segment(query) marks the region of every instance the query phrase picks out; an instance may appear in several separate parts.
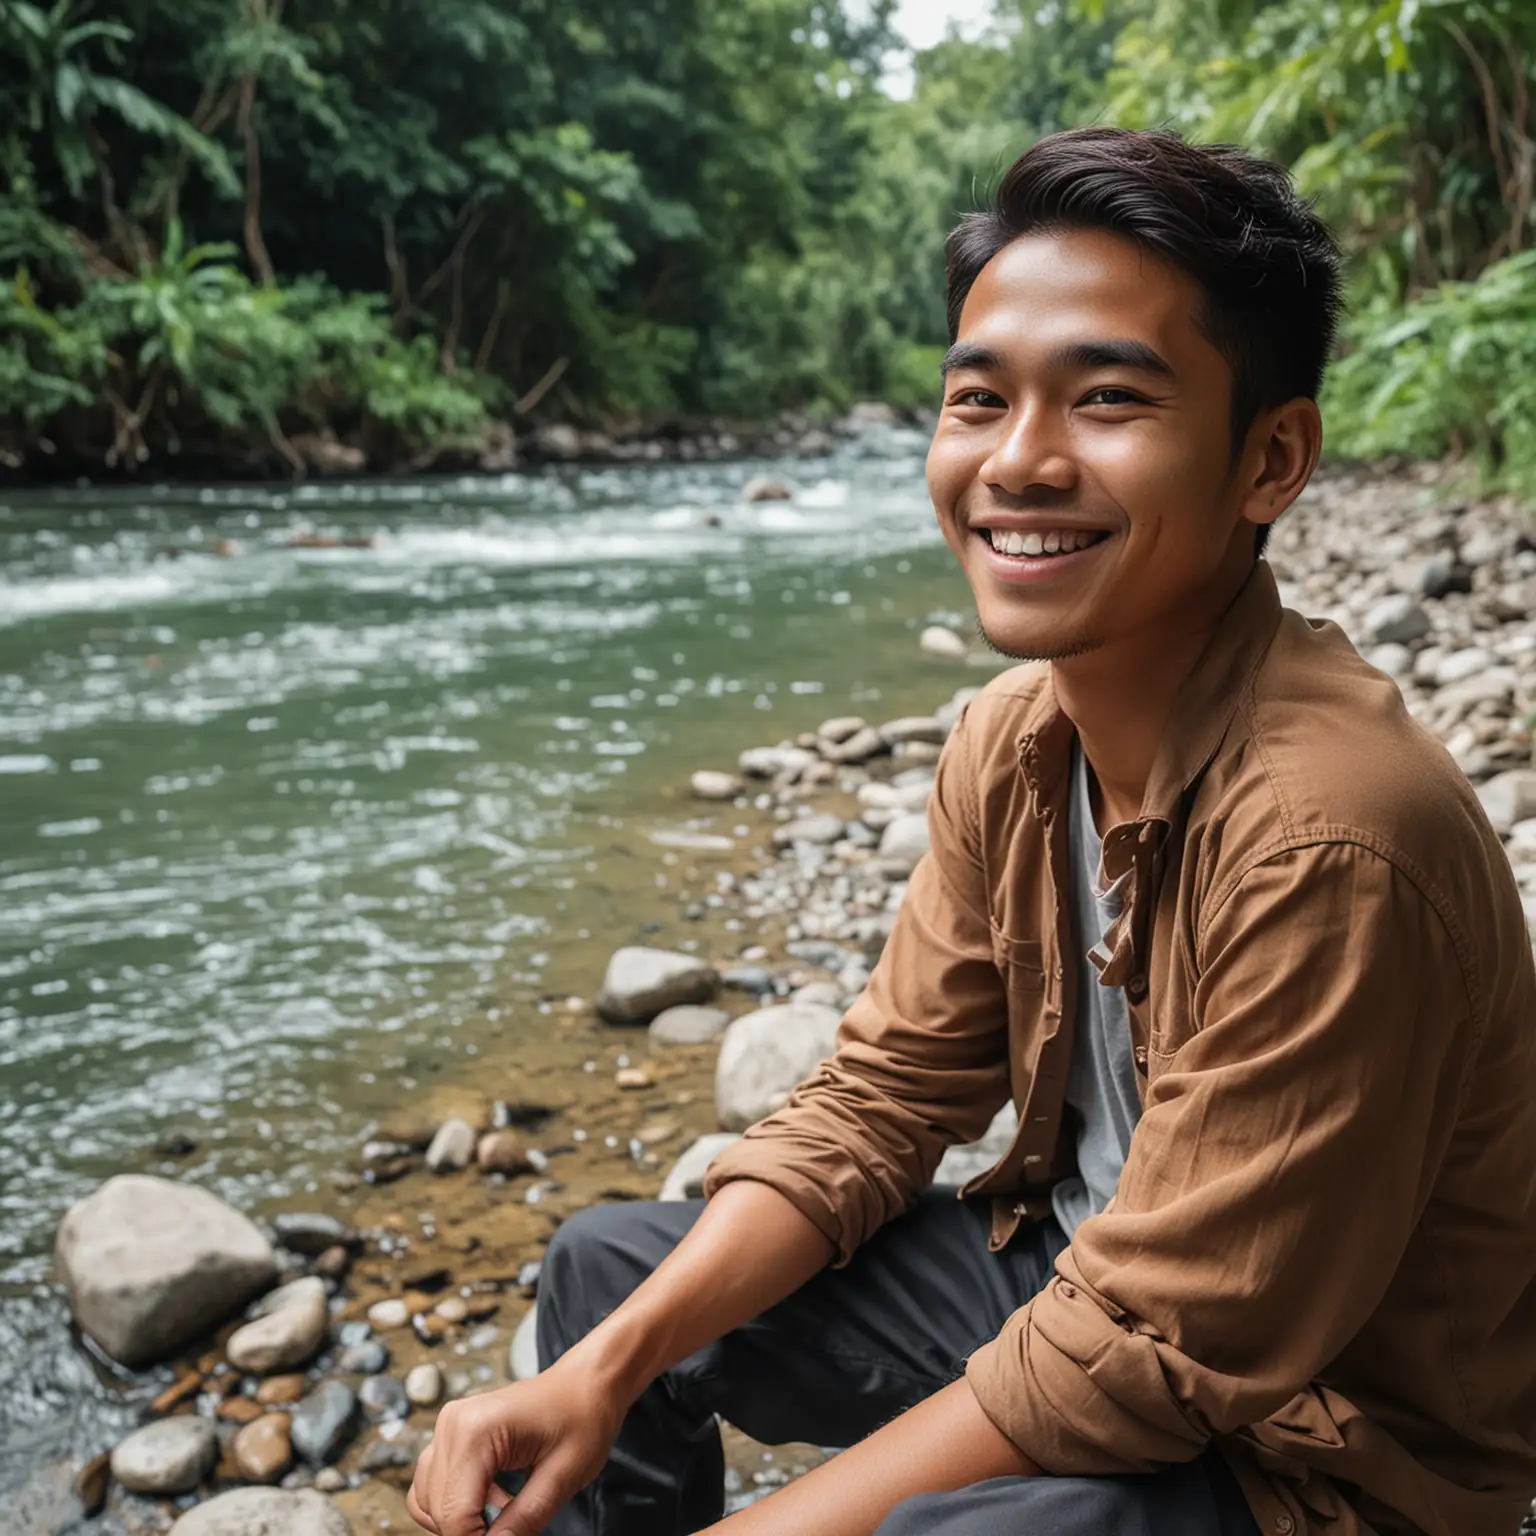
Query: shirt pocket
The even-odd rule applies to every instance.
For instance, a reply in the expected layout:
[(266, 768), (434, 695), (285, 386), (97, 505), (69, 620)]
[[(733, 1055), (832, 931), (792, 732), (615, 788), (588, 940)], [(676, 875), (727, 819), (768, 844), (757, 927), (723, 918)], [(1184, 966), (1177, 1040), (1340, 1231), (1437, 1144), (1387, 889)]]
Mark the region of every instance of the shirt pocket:
[(1041, 1037), (1043, 1016), (1049, 1001), (1042, 946), (1038, 940), (1015, 938), (1003, 933), (994, 923), (991, 933), (994, 962), (1004, 985), (1008, 1015), (1010, 1075), (1016, 1100), (1027, 1090), (1033, 1063), (1033, 1047)]

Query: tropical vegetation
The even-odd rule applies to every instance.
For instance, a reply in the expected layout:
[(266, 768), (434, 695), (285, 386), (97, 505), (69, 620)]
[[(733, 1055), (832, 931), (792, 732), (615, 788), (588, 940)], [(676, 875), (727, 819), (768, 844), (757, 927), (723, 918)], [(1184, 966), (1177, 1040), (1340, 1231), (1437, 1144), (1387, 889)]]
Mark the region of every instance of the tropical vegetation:
[(983, 36), (951, 38), (907, 61), (910, 91), (891, 88), (899, 53), (888, 0), (376, 0), (362, 8), (337, 0), (0, 0), (0, 456), (25, 471), (295, 470), (301, 434), (335, 434), (381, 465), (425, 459), (499, 421), (651, 422), (833, 411), (869, 395), (908, 407), (932, 400), (942, 324), (942, 241), (956, 214), (1038, 135), (1085, 121), (1174, 126), (1191, 137), (1240, 141), (1282, 160), (1341, 233), (1349, 257), (1352, 310), (1326, 402), (1332, 443), (1344, 453), (1465, 454), (1494, 482), (1536, 488), (1536, 5), (1509, 0), (1003, 0)]

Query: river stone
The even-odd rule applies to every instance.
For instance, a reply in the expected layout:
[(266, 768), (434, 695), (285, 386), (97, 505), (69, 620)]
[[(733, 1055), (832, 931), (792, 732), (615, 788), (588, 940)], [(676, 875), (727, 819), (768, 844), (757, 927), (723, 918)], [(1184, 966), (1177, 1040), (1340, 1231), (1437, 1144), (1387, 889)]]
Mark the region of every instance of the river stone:
[(748, 503), (789, 500), (793, 499), (793, 489), (783, 481), (765, 476), (757, 476), (747, 482), (741, 493), (743, 502)]
[(813, 1004), (793, 1003), (756, 1010), (733, 1021), (725, 1033), (717, 1063), (716, 1082), (717, 1119), (724, 1130), (742, 1130), (765, 1116), (835, 1048), (837, 1030), (843, 1016), (837, 1009)]
[(741, 1139), (740, 1134), (735, 1132), (721, 1132), (702, 1136), (683, 1152), (666, 1175), (658, 1197), (662, 1201), (677, 1201), (700, 1198), (702, 1194), (703, 1177), (709, 1165), (721, 1152)]
[(130, 1174), (114, 1177), (67, 1212), (58, 1230), (54, 1257), (78, 1325), (109, 1357), (135, 1370), (156, 1363), (231, 1316), (278, 1278), (273, 1248), (254, 1223), (205, 1190), (152, 1176)]
[(694, 798), (711, 802), (730, 801), (744, 792), (745, 786), (737, 776), (729, 773), (710, 770), (699, 770), (690, 777), (690, 791)]
[(225, 1344), (228, 1361), (242, 1371), (259, 1375), (279, 1374), (302, 1366), (313, 1357), (326, 1337), (328, 1318), (327, 1298), (323, 1282), (315, 1277), (307, 1277), (282, 1288), (287, 1300), (236, 1331)]
[(289, 1492), (271, 1488), (253, 1487), (232, 1490), (205, 1502), (184, 1514), (171, 1529), (170, 1536), (352, 1536), (352, 1527), (347, 1517), (331, 1499), (313, 1490)]
[(1406, 644), (1422, 638), (1430, 633), (1432, 626), (1428, 613), (1412, 595), (1398, 592), (1389, 594), (1374, 603), (1364, 616), (1363, 629), (1366, 640), (1369, 644), (1399, 643)]
[(819, 742), (836, 745), (852, 737), (860, 731), (866, 729), (868, 722), (861, 716), (844, 716), (826, 720), (818, 727), (815, 733)]
[(723, 1009), (693, 1005), (679, 1005), (665, 1010), (652, 1020), (649, 1027), (649, 1039), (656, 1044), (678, 1044), (687, 1045), (705, 1043), (719, 1036), (729, 1024), (730, 1015)]
[(294, 1408), (291, 1430), (294, 1449), (311, 1466), (322, 1465), (331, 1460), (343, 1441), (351, 1425), (358, 1404), (355, 1395), (345, 1384), (332, 1380), (324, 1383)]
[(964, 639), (953, 631), (942, 626), (929, 626), (922, 631), (919, 638), (919, 646), (922, 651), (933, 655), (954, 658), (963, 658), (967, 651), (967, 645)]
[(951, 1147), (944, 1154), (934, 1175), (933, 1184), (937, 1186), (962, 1186), (973, 1178), (990, 1170), (1009, 1150), (1017, 1130), (1017, 1112), (1011, 1101), (999, 1111), (981, 1138), (974, 1142)]
[(749, 748), (738, 759), (738, 767), (748, 778), (773, 779), (782, 775), (792, 781), (818, 760), (816, 754), (808, 749), (793, 746)]
[(924, 813), (908, 813), (898, 816), (887, 825), (882, 834), (878, 852), (879, 859), (910, 872), (930, 847), (928, 820)]
[(821, 746), (822, 755), (828, 762), (836, 764), (857, 764), (884, 753), (889, 749), (889, 744), (878, 731), (869, 726), (859, 730), (845, 740), (834, 744), (823, 742)]
[(464, 1169), (474, 1158), (476, 1150), (476, 1135), (474, 1127), (460, 1117), (452, 1117), (440, 1126), (426, 1154), (425, 1162), (429, 1171), (440, 1174)]
[(244, 1316), (247, 1322), (267, 1317), (291, 1306), (308, 1304), (317, 1293), (323, 1300), (326, 1296), (323, 1280), (313, 1276), (304, 1276), (279, 1286), (259, 1297), (246, 1308)]
[(1536, 816), (1536, 769), (1515, 769), (1503, 772), (1479, 786), (1476, 792), (1486, 814), (1500, 836), (1507, 836), (1517, 823)]
[(819, 846), (829, 846), (841, 839), (844, 833), (843, 819), (831, 813), (815, 813), (807, 816), (798, 817), (775, 828), (773, 835), (774, 846), (782, 848), (801, 843)]
[(404, 1300), (399, 1298), (386, 1298), (372, 1304), (367, 1310), (367, 1321), (373, 1327), (381, 1331), (386, 1331), (406, 1326), (410, 1319), (410, 1310)]
[(131, 1433), (111, 1454), (111, 1472), (120, 1485), (135, 1493), (166, 1496), (187, 1492), (197, 1487), (212, 1470), (218, 1458), (218, 1440), (211, 1421), (186, 1414), (152, 1423)]
[(476, 1160), (482, 1172), (502, 1174), (510, 1176), (527, 1172), (532, 1169), (527, 1147), (522, 1137), (516, 1132), (508, 1129), (491, 1131), (479, 1138), (476, 1150)]
[(907, 716), (883, 723), (879, 728), (881, 736), (891, 745), (920, 743), (924, 744), (943, 745), (949, 734), (949, 728), (945, 722), (936, 717)]
[(513, 1381), (529, 1380), (539, 1373), (536, 1339), (537, 1322), (536, 1317), (538, 1304), (536, 1301), (521, 1320), (510, 1343), (508, 1357), (508, 1372)]
[(362, 1240), (355, 1228), (335, 1217), (320, 1213), (284, 1213), (274, 1218), (272, 1224), (278, 1245), (292, 1251), (314, 1259), (332, 1247), (356, 1248)]
[(1497, 665), (1497, 659), (1485, 649), (1474, 646), (1446, 654), (1436, 666), (1434, 678), (1437, 687), (1444, 688), (1475, 677)]
[(342, 1374), (374, 1375), (386, 1369), (389, 1362), (389, 1352), (383, 1342), (375, 1339), (369, 1339), (347, 1346), (341, 1353), (336, 1363), (336, 1370)]
[(283, 1413), (270, 1413), (239, 1429), (230, 1447), (231, 1456), (241, 1476), (257, 1484), (275, 1484), (291, 1466), (293, 1457), (289, 1416)]
[(410, 1406), (408, 1397), (402, 1382), (391, 1376), (380, 1374), (368, 1376), (362, 1383), (357, 1394), (359, 1403), (372, 1418), (402, 1418), (408, 1415)]
[(444, 1390), (444, 1382), (441, 1368), (431, 1361), (415, 1366), (407, 1375), (404, 1384), (406, 1396), (412, 1405), (429, 1408), (434, 1407), (441, 1401)]
[(720, 980), (713, 967), (696, 956), (647, 947), (633, 946), (618, 949), (609, 961), (604, 981), (595, 1003), (598, 1014), (612, 1024), (646, 1023), (665, 1009), (676, 1005), (706, 1003), (714, 994)]

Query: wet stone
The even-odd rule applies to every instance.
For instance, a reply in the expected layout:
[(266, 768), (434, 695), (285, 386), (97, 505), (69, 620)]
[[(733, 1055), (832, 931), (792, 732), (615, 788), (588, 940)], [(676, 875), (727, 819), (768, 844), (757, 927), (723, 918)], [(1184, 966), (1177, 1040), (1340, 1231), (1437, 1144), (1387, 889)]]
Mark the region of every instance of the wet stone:
[(231, 1456), (242, 1477), (256, 1483), (267, 1484), (278, 1482), (293, 1461), (289, 1418), (285, 1413), (266, 1414), (242, 1428), (235, 1437), (231, 1446)]
[(454, 1117), (445, 1122), (439, 1129), (427, 1151), (425, 1161), (429, 1171), (438, 1174), (462, 1170), (474, 1159), (476, 1148), (476, 1134), (474, 1129), (465, 1119)]
[(368, 1339), (359, 1343), (347, 1346), (340, 1354), (336, 1362), (336, 1370), (342, 1374), (374, 1375), (386, 1369), (390, 1359), (388, 1347), (380, 1340)]
[(422, 1407), (434, 1407), (442, 1400), (444, 1385), (442, 1371), (436, 1364), (428, 1362), (415, 1367), (407, 1374), (404, 1385), (405, 1394), (411, 1404)]
[(358, 1401), (366, 1412), (373, 1418), (403, 1418), (409, 1413), (410, 1403), (403, 1384), (397, 1378), (381, 1374), (365, 1378), (358, 1391)]
[(322, 1465), (331, 1460), (344, 1442), (356, 1412), (357, 1400), (350, 1388), (339, 1382), (331, 1381), (325, 1383), (296, 1407), (292, 1417), (292, 1440), (295, 1451), (312, 1466)]
[(355, 1228), (335, 1217), (324, 1213), (282, 1213), (273, 1219), (272, 1225), (277, 1242), (283, 1247), (311, 1258), (317, 1257), (333, 1246), (352, 1248), (360, 1245), (361, 1239)]
[(182, 1416), (153, 1423), (133, 1432), (111, 1453), (110, 1464), (113, 1477), (131, 1492), (153, 1495), (173, 1495), (193, 1490), (212, 1470), (218, 1455), (218, 1442), (212, 1423), (200, 1417)]

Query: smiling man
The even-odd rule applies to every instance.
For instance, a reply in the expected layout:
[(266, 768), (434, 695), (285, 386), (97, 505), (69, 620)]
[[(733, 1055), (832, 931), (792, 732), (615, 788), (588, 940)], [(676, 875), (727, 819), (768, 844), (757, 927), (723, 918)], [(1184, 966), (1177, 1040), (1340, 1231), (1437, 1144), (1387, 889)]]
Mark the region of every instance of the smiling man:
[[(965, 709), (941, 760), (930, 808), (931, 841), (869, 987), (847, 1014), (835, 1056), (710, 1169), (707, 1203), (602, 1207), (561, 1227), (542, 1271), (538, 1378), (446, 1407), (410, 1495), (413, 1515), (440, 1536), (477, 1534), (498, 1472), (529, 1472), (492, 1532), (666, 1536), (713, 1527), (723, 1507), (717, 1413), (760, 1438), (852, 1447), (803, 1479), (723, 1523), (728, 1536), (1509, 1536), (1536, 1490), (1536, 979), (1520, 898), (1500, 845), (1461, 774), (1336, 627), (1283, 610), (1262, 552), (1267, 529), (1305, 487), (1320, 450), (1318, 394), (1339, 303), (1333, 242), (1278, 169), (1236, 150), (1098, 128), (1051, 137), (1031, 149), (949, 243), (950, 354), (928, 471), (934, 505), (994, 648), (1022, 660)], [(944, 1147), (976, 1137), (1011, 1096), (1020, 1126), (1007, 1155), (959, 1194), (928, 1189)]]

